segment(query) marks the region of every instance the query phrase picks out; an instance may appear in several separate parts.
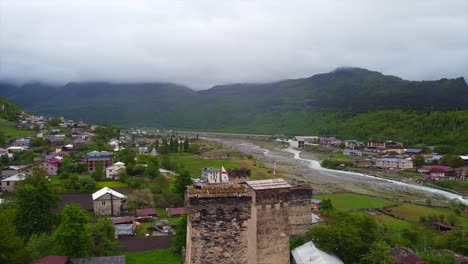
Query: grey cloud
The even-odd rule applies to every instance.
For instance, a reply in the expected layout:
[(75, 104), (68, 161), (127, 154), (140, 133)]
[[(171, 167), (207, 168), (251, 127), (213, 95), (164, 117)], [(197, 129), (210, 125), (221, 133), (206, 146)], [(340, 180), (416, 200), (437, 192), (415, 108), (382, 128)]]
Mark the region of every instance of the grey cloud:
[(411, 79), (432, 79), (468, 76), (468, 0), (388, 1), (361, 0), (357, 1), (149, 1), (83, 0), (79, 1), (55, 0), (0, 0), (0, 79), (14, 79), (20, 81), (39, 80), (62, 83), (72, 81), (94, 81), (98, 80), (120, 82), (155, 81), (170, 81), (201, 89), (217, 84), (237, 82), (261, 82), (289, 78), (305, 77), (341, 66), (354, 66), (363, 67)]

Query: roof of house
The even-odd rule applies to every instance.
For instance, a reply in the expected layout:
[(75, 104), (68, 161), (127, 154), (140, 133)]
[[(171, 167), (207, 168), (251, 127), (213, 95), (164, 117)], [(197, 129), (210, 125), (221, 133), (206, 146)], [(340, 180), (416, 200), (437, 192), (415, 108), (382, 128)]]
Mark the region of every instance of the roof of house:
[(108, 256), (106, 257), (102, 257), (82, 258), (72, 258), (71, 261), (74, 264), (125, 264), (126, 260), (125, 256)]
[(2, 180), (3, 181), (5, 182), (20, 181), (24, 180), (26, 176), (24, 175), (26, 174), (16, 174), (14, 175)]
[(419, 153), (424, 151), (421, 149), (406, 149), (406, 153)]
[(119, 225), (115, 225), (115, 226), (116, 232), (115, 230), (116, 235), (133, 235), (135, 232), (135, 228), (133, 224), (117, 224)]
[(68, 261), (68, 257), (66, 256), (62, 256), (50, 255), (52, 256), (47, 256), (30, 262), (30, 264), (66, 264)]
[(146, 208), (142, 209), (137, 209), (136, 212), (136, 216), (144, 216), (157, 215), (156, 210), (155, 208)]
[(178, 208), (166, 208), (167, 213), (171, 215), (181, 215), (185, 213), (185, 208), (181, 207), (176, 207)]
[(259, 190), (276, 189), (287, 188), (291, 188), (291, 185), (284, 180), (285, 179), (278, 178), (276, 179), (250, 181), (245, 182), (254, 190)]
[(128, 198), (124, 195), (111, 189), (107, 187), (105, 187), (92, 194), (93, 201), (104, 195), (108, 193), (119, 198), (125, 199)]
[(87, 152), (86, 157), (106, 157), (114, 155), (110, 152), (104, 151), (92, 151), (88, 153)]
[(316, 247), (313, 242), (310, 241), (296, 248), (291, 251), (293, 257), (296, 264), (341, 264), (343, 263), (340, 259), (335, 256), (326, 253), (317, 248)]
[(454, 169), (450, 167), (441, 165), (435, 165), (431, 167), (431, 170), (449, 171), (453, 171)]
[(390, 251), (390, 255), (395, 257), (395, 263), (402, 264), (427, 264), (427, 263), (409, 249), (402, 247), (398, 247), (400, 248), (395, 248)]
[(114, 225), (117, 224), (127, 223), (135, 221), (135, 217), (131, 216), (125, 216), (127, 217), (122, 217), (114, 218), (113, 217), (112, 222)]
[(293, 140), (298, 141), (304, 141), (304, 138), (300, 136), (295, 136), (293, 139)]
[(403, 159), (393, 158), (381, 158), (383, 159), (378, 159), (378, 161), (396, 162), (413, 162), (410, 160)]
[(318, 199), (311, 199), (312, 204), (313, 203), (320, 204), (322, 201)]
[(432, 224), (443, 228), (450, 229), (456, 229), (457, 227), (449, 225), (447, 225), (443, 223), (439, 222), (436, 222)]

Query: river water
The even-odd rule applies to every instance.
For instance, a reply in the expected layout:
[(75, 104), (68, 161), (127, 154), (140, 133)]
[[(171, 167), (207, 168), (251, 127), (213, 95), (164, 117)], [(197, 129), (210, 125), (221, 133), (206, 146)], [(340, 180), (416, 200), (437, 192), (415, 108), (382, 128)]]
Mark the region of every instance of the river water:
[(420, 185), (382, 178), (370, 175), (360, 173), (336, 170), (321, 167), (320, 162), (309, 155), (302, 155), (301, 151), (290, 148), (283, 149), (277, 148), (266, 149), (257, 145), (247, 139), (231, 138), (207, 137), (207, 139), (216, 141), (245, 153), (251, 154), (257, 157), (271, 161), (282, 162), (292, 164), (296, 167), (300, 168), (301, 173), (297, 176), (306, 180), (320, 184), (333, 185), (339, 185), (342, 189), (352, 191), (361, 190), (364, 194), (366, 190), (373, 189), (388, 193), (402, 193), (411, 194), (418, 193), (428, 197), (442, 197), (459, 201), (468, 205), (468, 200), (459, 195), (449, 192)]

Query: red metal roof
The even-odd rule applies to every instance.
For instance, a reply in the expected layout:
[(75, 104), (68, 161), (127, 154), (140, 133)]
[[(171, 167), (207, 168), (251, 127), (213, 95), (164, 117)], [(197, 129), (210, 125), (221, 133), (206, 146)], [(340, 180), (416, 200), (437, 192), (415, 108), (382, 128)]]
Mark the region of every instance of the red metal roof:
[(431, 170), (448, 171), (453, 171), (453, 168), (446, 166), (439, 165), (435, 165), (431, 167)]
[(44, 257), (40, 259), (32, 261), (30, 264), (66, 264), (68, 260), (68, 257), (64, 256), (56, 256), (52, 255), (50, 256)]
[(131, 222), (135, 221), (135, 217), (131, 216), (126, 216), (128, 217), (121, 217), (112, 219), (112, 223), (115, 224), (120, 224), (124, 223)]
[(154, 208), (145, 208), (143, 209), (137, 209), (136, 211), (136, 215), (137, 217), (142, 216), (150, 216), (154, 215), (154, 216), (158, 215), (156, 213), (156, 209)]
[(171, 215), (181, 215), (185, 213), (185, 208), (181, 207), (179, 208), (166, 208), (167, 213)]

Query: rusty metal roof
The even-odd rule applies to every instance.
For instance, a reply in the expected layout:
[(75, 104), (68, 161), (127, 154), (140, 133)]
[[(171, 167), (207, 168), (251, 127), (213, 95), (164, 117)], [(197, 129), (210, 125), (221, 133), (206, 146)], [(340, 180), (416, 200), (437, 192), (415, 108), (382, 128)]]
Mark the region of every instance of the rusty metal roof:
[(277, 179), (260, 180), (252, 181), (247, 181), (246, 183), (254, 190), (261, 190), (274, 189), (291, 188), (292, 186), (283, 179), (279, 178)]

